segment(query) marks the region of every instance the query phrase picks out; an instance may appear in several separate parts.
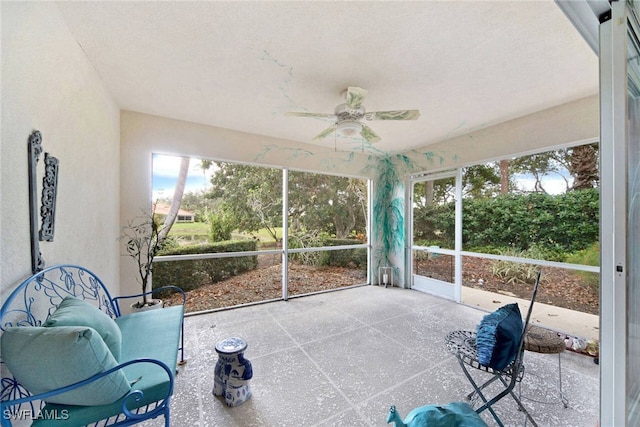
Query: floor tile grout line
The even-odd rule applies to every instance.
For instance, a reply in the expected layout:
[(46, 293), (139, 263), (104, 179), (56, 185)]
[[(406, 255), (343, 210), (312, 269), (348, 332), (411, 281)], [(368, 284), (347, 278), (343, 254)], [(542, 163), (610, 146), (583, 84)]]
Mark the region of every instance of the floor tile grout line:
[[(398, 388), (411, 381), (446, 363), (450, 360), (454, 358), (454, 356), (450, 355), (441, 361), (417, 373), (396, 384), (369, 397), (362, 402), (363, 405), (383, 395), (388, 393), (393, 390)], [(389, 406), (390, 406), (394, 403), (390, 403)]]
[[(367, 323), (354, 316), (343, 307), (333, 307), (334, 310), (340, 311), (356, 320), (364, 326), (351, 329), (334, 334), (324, 336), (320, 338), (302, 343), (299, 343), (287, 332), (290, 338), (296, 342), (302, 351), (316, 367), (327, 379), (344, 397), (360, 418), (366, 420), (358, 408), (359, 405), (356, 405), (349, 400), (339, 387), (333, 383), (319, 366), (308, 354), (301, 346), (304, 345), (328, 338), (337, 336), (363, 329), (368, 328), (397, 344), (398, 344), (410, 353), (416, 355), (427, 362), (430, 361), (418, 352), (392, 337), (376, 327), (376, 325), (395, 320), (408, 315), (411, 313), (404, 313), (394, 316), (388, 317), (380, 321), (372, 323)], [(272, 316), (282, 329), (285, 329), (276, 318)], [(331, 418), (333, 418), (337, 415), (332, 415), (331, 417), (322, 421), (326, 421)], [(432, 368), (428, 368), (420, 372), (425, 372)], [(393, 389), (395, 386), (388, 389), (387, 390)]]
[[(343, 307), (332, 307), (332, 309), (342, 312), (362, 324), (362, 326), (322, 337), (302, 343), (298, 342), (286, 329), (274, 315), (269, 310), (268, 312), (272, 318), (279, 326), (300, 349), (316, 368), (345, 399), (360, 418), (366, 421), (366, 419), (361, 412), (358, 405), (351, 401), (344, 393), (327, 375), (313, 359), (309, 355), (302, 346), (325, 339), (338, 336), (356, 331), (362, 329), (368, 328), (397, 344), (398, 344), (410, 353), (415, 355), (426, 361), (430, 361), (423, 356), (423, 355), (390, 336), (376, 327), (378, 325), (401, 318), (411, 313), (404, 313), (394, 316), (388, 317), (383, 320), (372, 323), (367, 323), (354, 316)], [(320, 422), (324, 422), (336, 416), (332, 416)], [(431, 368), (428, 368), (422, 372), (426, 372)], [(387, 390), (393, 389), (395, 386), (388, 389)]]
[[(430, 361), (429, 359), (414, 348), (408, 346), (402, 342), (393, 337), (389, 335), (385, 332), (375, 327), (375, 325), (372, 325), (372, 328), (381, 334), (395, 343), (398, 344), (411, 353), (416, 355), (429, 363)], [(408, 313), (403, 315), (397, 316), (396, 318), (403, 316), (408, 316)], [(445, 348), (444, 338), (442, 344)], [(376, 325), (381, 323), (383, 322), (377, 322)]]
[[(313, 365), (317, 370), (331, 385), (345, 400), (351, 409), (355, 411), (359, 418), (366, 421), (363, 415), (354, 404), (343, 391), (327, 374), (302, 346), (293, 336), (284, 328), (276, 318), (272, 316), (274, 320), (297, 345), (298, 348)], [(366, 326), (362, 328), (358, 328), (347, 331), (341, 333), (347, 333), (356, 330), (360, 329), (364, 329)], [(333, 414), (329, 419), (334, 417)], [(320, 421), (321, 423), (327, 419)]]
[(359, 416), (362, 421), (367, 422), (367, 426), (374, 427), (370, 423), (366, 421), (356, 409), (354, 406), (351, 406), (347, 408), (322, 420), (319, 421), (311, 426), (312, 427), (316, 427), (326, 423), (331, 422), (331, 420), (335, 419), (344, 414), (352, 410)]
[(293, 336), (281, 325), (277, 319), (274, 319), (279, 325), (282, 329), (286, 331), (288, 336), (298, 345), (306, 345), (314, 343), (328, 338), (332, 338), (340, 336), (351, 332), (370, 327), (370, 326), (363, 322), (359, 322), (363, 325), (351, 329), (343, 330), (339, 332), (321, 336), (321, 337), (302, 342), (299, 342), (293, 338)]
[[(197, 375), (196, 382), (197, 386), (196, 389), (198, 404), (197, 402), (198, 413), (198, 417), (199, 425), (202, 426), (204, 425), (204, 402), (203, 395), (204, 391), (203, 376), (201, 375)], [(195, 333), (193, 339), (195, 341), (193, 344), (195, 348), (198, 352), (198, 354), (202, 354), (200, 347), (200, 337), (198, 333)]]

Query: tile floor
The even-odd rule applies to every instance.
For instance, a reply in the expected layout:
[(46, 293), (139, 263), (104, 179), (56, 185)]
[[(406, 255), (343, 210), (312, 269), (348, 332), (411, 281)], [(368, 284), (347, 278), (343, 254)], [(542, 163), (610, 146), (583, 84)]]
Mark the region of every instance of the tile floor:
[[(171, 425), (178, 426), (384, 426), (390, 405), (394, 403), (403, 418), (413, 408), (429, 403), (445, 403), (461, 400), (471, 388), (454, 357), (449, 354), (444, 344), (445, 333), (457, 329), (474, 329), (485, 312), (412, 290), (365, 286), (356, 288), (190, 317), (185, 319), (186, 355), (188, 362), (177, 375), (172, 408)], [(567, 352), (562, 355), (562, 387), (569, 399), (569, 409), (556, 402), (552, 384), (557, 384), (558, 357), (527, 352), (525, 356), (527, 371), (522, 387), (524, 402), (540, 426), (595, 426), (598, 415), (599, 368), (590, 357)], [(240, 336), (249, 343), (245, 356), (252, 362), (254, 374), (251, 384), (253, 397), (241, 406), (230, 408), (212, 394), (216, 356), (215, 342), (231, 336)], [(524, 426), (524, 418), (510, 398), (506, 396), (495, 408), (506, 425)], [(490, 426), (496, 424), (485, 410), (483, 416)], [(151, 420), (143, 425), (162, 425), (162, 420)]]

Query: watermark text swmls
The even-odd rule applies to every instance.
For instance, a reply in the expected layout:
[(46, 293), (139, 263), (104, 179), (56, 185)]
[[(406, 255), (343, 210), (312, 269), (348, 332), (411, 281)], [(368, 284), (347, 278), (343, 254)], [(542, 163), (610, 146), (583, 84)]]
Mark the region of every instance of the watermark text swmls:
[(67, 409), (57, 410), (59, 409), (43, 410), (20, 409), (18, 410), (4, 409), (2, 415), (5, 420), (29, 420), (33, 421), (38, 420), (69, 420), (69, 413)]

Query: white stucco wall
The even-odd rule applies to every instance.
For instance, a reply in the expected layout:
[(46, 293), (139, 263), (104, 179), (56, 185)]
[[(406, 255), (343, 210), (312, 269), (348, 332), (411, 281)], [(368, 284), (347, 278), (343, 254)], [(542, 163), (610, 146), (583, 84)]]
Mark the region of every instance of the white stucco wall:
[[(44, 2), (1, 2), (2, 69), (1, 73), (1, 143), (0, 158), (1, 172), (0, 213), (0, 283), (3, 296), (31, 273), (27, 143), (29, 135), (36, 129), (43, 135), (43, 149), (60, 160), (54, 242), (39, 242), (46, 266), (62, 263), (80, 264), (93, 271), (104, 280), (112, 292), (118, 292), (119, 251), (116, 239), (119, 233), (119, 109), (104, 88), (99, 77), (68, 29), (54, 3)], [(43, 173), (43, 155), (37, 168)], [(39, 192), (43, 186), (39, 177)]]

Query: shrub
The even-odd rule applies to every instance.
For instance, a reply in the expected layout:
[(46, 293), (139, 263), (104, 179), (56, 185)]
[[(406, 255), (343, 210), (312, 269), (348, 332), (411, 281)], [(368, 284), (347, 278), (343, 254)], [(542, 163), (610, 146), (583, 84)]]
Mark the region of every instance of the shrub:
[(223, 213), (212, 213), (208, 215), (208, 219), (210, 230), (209, 237), (212, 242), (219, 242), (229, 240), (231, 239), (231, 234), (234, 228), (233, 222), (228, 216)]
[(592, 245), (585, 249), (574, 252), (570, 254), (566, 257), (567, 262), (571, 263), (594, 266), (600, 266), (600, 246), (599, 242), (592, 243)]
[[(298, 232), (290, 234), (288, 244), (289, 249), (302, 249), (323, 246), (322, 239), (317, 232), (312, 231), (310, 232)], [(322, 254), (321, 252), (299, 252), (290, 254), (290, 258), (298, 261), (304, 265), (308, 265), (315, 266), (320, 265)]]
[[(348, 249), (322, 252), (321, 264), (323, 265), (345, 267), (359, 267), (367, 264), (367, 250), (364, 248), (360, 248), (356, 249)], [(354, 245), (363, 244), (359, 239), (347, 239), (325, 238), (323, 242), (323, 246), (333, 246)]]
[[(505, 261), (494, 261), (492, 264), (492, 271), (493, 275), (507, 280), (507, 283), (534, 283), (538, 273), (540, 266), (533, 264), (519, 262)], [(504, 251), (499, 255), (536, 259), (545, 259), (545, 255), (546, 251), (538, 246), (533, 245), (530, 249), (521, 251), (514, 249), (509, 249)]]
[(511, 248), (505, 247), (483, 246), (477, 246), (473, 247), (469, 247), (465, 249), (469, 251), (474, 252), (488, 254), (500, 255), (501, 254), (509, 250)]
[[(526, 250), (534, 243), (557, 253), (574, 251), (584, 249), (599, 238), (599, 189), (588, 189), (557, 195), (550, 195), (538, 193), (524, 194), (507, 194), (488, 199), (465, 199), (463, 203), (463, 248), (487, 246), (500, 247), (511, 247), (521, 250)], [(414, 232), (417, 239), (438, 240), (441, 247), (454, 247), (455, 221), (454, 202), (441, 205), (433, 205), (416, 209), (414, 213)]]
[[(600, 247), (599, 242), (596, 242), (589, 247), (583, 250), (577, 251), (568, 255), (566, 260), (570, 263), (585, 265), (596, 266), (600, 266)], [(600, 279), (599, 274), (583, 271), (576, 271), (575, 274), (581, 278), (584, 283), (591, 287), (598, 288)]]
[[(359, 267), (366, 264), (367, 258), (367, 251), (363, 248), (348, 250), (301, 252), (292, 254), (289, 256), (305, 265), (309, 265), (320, 266)], [(289, 248), (308, 248), (326, 246), (332, 246), (355, 245), (362, 244), (361, 240), (357, 238), (340, 239), (329, 237), (324, 234), (320, 234), (311, 232), (299, 232), (289, 236)]]
[[(195, 289), (209, 282), (216, 282), (252, 269), (257, 268), (257, 255), (222, 258), (216, 258), (160, 262), (155, 262), (153, 272), (153, 288), (155, 289), (163, 286), (172, 285), (178, 286), (186, 291)], [(184, 246), (161, 252), (159, 255), (176, 255), (199, 254), (231, 252), (256, 251), (257, 245), (255, 240), (242, 240), (240, 241), (228, 241), (199, 245)]]

